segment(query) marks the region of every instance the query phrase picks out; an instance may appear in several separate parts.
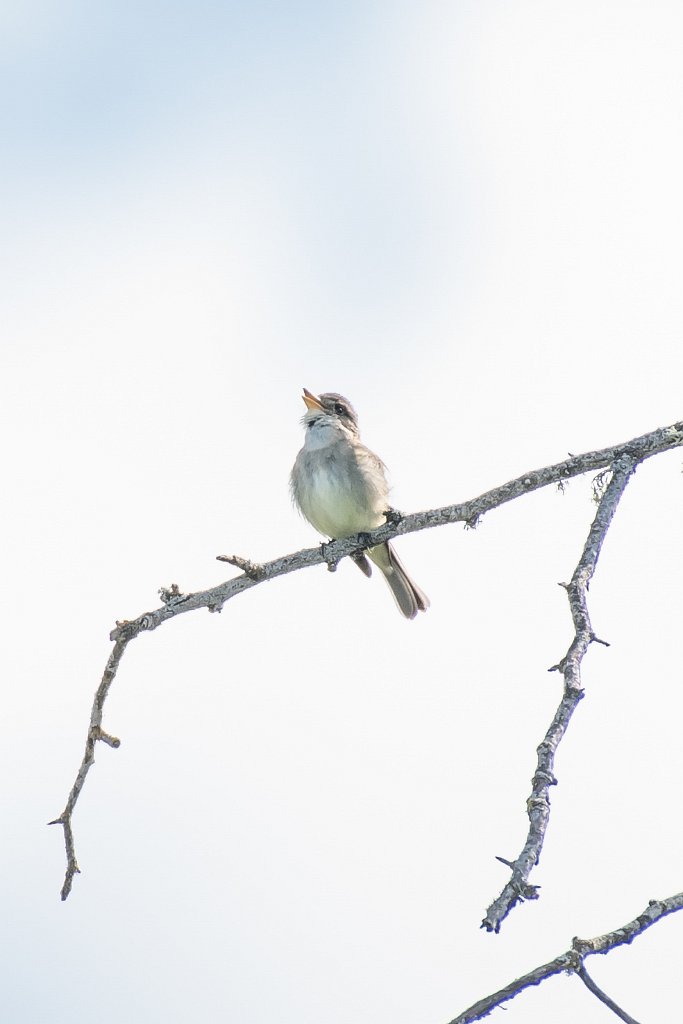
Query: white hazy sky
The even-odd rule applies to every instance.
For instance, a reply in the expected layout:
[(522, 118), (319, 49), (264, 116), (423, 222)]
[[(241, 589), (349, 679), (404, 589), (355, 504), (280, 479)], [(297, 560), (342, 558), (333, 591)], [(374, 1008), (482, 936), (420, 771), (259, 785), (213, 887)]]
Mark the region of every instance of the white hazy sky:
[[(534, 877), (543, 899), (515, 910), (498, 937), (479, 931), (480, 919), (507, 877), (495, 858), (520, 852), (535, 751), (559, 700), (560, 677), (548, 674), (571, 640), (565, 592), (593, 514), (589, 480), (530, 497), (489, 515), (475, 533), (456, 526), (401, 539), (398, 549), (433, 605), (412, 624), (400, 619), (382, 582), (344, 563), (334, 577), (318, 567), (252, 590), (216, 616), (194, 612), (135, 642), (127, 652), (104, 716), (121, 749), (100, 748), (74, 821), (82, 873), (67, 904), (58, 902), (64, 861), (61, 830), (44, 825), (61, 811), (82, 754), (92, 696), (106, 661), (112, 624), (157, 606), (160, 585), (199, 590), (226, 578), (219, 552), (265, 559), (317, 542), (290, 504), (286, 480), (300, 442), (301, 387), (345, 392), (359, 409), (364, 439), (391, 467), (394, 505), (406, 512), (465, 499), (524, 471), (682, 419), (683, 9), (677, 0), (279, 3), (6, 1), (0, 9), (2, 424), (5, 471), (2, 677), (4, 681), (2, 1019), (18, 1024), (130, 1023), (443, 1024), (480, 997), (567, 948), (573, 936), (608, 932), (681, 887), (681, 452), (639, 468), (610, 532), (590, 595), (594, 629), (613, 646), (589, 651), (583, 673), (587, 693), (559, 753), (548, 841)], [(674, 915), (626, 949), (589, 963), (596, 980), (643, 1023), (669, 1022), (680, 1014), (683, 918)], [(505, 1024), (602, 1024), (613, 1017), (575, 979), (560, 977), (510, 1003)]]

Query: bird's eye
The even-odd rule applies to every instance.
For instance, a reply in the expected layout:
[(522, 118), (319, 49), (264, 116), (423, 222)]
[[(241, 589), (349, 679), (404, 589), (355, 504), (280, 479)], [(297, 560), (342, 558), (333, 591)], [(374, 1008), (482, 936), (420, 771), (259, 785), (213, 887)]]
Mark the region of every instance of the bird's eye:
[(344, 405), (340, 403), (335, 403), (334, 408), (335, 413), (340, 416), (345, 415), (347, 411)]

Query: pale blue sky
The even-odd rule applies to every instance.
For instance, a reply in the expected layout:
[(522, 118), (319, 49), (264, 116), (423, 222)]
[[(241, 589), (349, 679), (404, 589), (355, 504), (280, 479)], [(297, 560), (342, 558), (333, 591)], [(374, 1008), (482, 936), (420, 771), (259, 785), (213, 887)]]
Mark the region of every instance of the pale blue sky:
[[(359, 411), (364, 440), (389, 464), (396, 506), (409, 511), (465, 499), (532, 468), (681, 419), (683, 175), (683, 13), (677, 1), (412, 4), (4, 4), (0, 16), (0, 248), (6, 568), (2, 594), (6, 801), (3, 1015), (14, 1024), (161, 1021), (414, 1024), (449, 1020), (471, 1002), (566, 948), (573, 936), (616, 928), (654, 898), (680, 890), (681, 824), (672, 815), (680, 766), (680, 453), (643, 466), (628, 489), (590, 591), (595, 629), (613, 645), (588, 653), (586, 695), (561, 752), (549, 840), (536, 877), (544, 898), (515, 912), (498, 938), (479, 932), (480, 918), (504, 881), (495, 856), (518, 852), (535, 749), (558, 702), (558, 679), (546, 672), (565, 653), (570, 627), (564, 592), (593, 514), (589, 480), (519, 502), (488, 517), (477, 531), (439, 530), (400, 540), (401, 556), (433, 602), (428, 615), (403, 623), (379, 579), (364, 580), (353, 566), (303, 572), (250, 592), (218, 616), (188, 615), (131, 646), (108, 704), (104, 726), (122, 738), (121, 750), (101, 749), (74, 822), (82, 872), (65, 907), (57, 900), (64, 866), (61, 835), (43, 824), (60, 812), (81, 755), (92, 697), (108, 653), (112, 623), (156, 606), (161, 584), (200, 590), (226, 577), (219, 552), (265, 559), (318, 542), (289, 503), (287, 476), (301, 441), (301, 388), (345, 392)], [(639, 1020), (670, 1018), (682, 924), (676, 917), (594, 968), (596, 977)], [(604, 1010), (572, 979), (560, 979), (509, 1004), (506, 1024), (603, 1024)]]

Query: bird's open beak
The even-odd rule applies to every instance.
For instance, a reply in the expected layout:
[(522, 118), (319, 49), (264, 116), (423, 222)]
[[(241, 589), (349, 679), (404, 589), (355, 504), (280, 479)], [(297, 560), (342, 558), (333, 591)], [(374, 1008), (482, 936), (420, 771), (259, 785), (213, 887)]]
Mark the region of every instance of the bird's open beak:
[(318, 398), (304, 387), (303, 392), (303, 401), (305, 402), (307, 409), (314, 410), (323, 411), (323, 407)]

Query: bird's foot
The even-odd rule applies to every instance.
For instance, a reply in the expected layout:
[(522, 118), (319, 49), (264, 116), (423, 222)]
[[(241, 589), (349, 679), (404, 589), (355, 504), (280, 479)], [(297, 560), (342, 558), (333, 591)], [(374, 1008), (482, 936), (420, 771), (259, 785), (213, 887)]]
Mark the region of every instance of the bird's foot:
[(335, 543), (333, 539), (328, 542), (322, 542), (320, 546), (322, 556), (327, 565), (328, 571), (332, 572), (336, 572), (339, 562), (339, 557), (335, 556), (331, 549), (334, 543)]
[(387, 522), (393, 525), (397, 525), (404, 518), (402, 513), (396, 509), (389, 507), (384, 513), (385, 518)]

